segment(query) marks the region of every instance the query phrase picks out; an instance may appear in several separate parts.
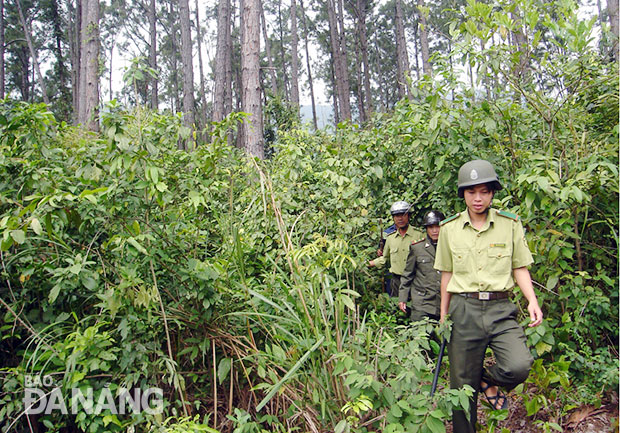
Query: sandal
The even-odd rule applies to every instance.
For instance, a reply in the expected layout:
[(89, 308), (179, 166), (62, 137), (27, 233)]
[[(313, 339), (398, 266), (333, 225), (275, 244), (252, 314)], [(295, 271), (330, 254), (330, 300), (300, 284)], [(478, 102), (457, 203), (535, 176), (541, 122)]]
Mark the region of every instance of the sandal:
[[(506, 395), (498, 388), (496, 395), (492, 396), (487, 396), (486, 392), (492, 385), (485, 382), (485, 385), (480, 384), (480, 390), (493, 410), (503, 410), (508, 408), (508, 400)], [(500, 399), (504, 399), (501, 405), (498, 409), (498, 404), (500, 401)]]

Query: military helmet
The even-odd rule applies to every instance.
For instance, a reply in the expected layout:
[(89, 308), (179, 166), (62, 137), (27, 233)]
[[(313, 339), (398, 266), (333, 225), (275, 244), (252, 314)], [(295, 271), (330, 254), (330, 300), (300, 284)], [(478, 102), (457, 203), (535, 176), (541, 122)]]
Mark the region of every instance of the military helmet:
[(482, 184), (491, 183), (493, 190), (501, 190), (502, 188), (497, 174), (491, 163), (485, 160), (472, 160), (462, 165), (458, 174), (458, 196), (463, 199), (464, 195), (464, 190), (469, 187)]
[(408, 213), (409, 213), (411, 205), (405, 201), (398, 201), (394, 203), (393, 203), (390, 209), (391, 216), (392, 215)]
[(444, 214), (440, 212), (435, 210), (431, 210), (424, 215), (423, 224), (421, 225), (425, 227), (428, 226), (435, 225), (439, 225), (441, 221), (445, 218)]

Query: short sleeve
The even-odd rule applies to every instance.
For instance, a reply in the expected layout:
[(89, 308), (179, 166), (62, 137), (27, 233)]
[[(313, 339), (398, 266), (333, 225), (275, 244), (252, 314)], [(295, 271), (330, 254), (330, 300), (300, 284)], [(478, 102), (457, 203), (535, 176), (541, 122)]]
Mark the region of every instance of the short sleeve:
[(434, 268), (439, 271), (448, 272), (452, 272), (453, 270), (452, 256), (449, 244), (449, 234), (444, 226), (440, 231), (436, 251), (436, 256), (434, 264)]
[(520, 221), (515, 223), (513, 230), (513, 244), (512, 269), (528, 266), (534, 262), (526, 240), (523, 227)]

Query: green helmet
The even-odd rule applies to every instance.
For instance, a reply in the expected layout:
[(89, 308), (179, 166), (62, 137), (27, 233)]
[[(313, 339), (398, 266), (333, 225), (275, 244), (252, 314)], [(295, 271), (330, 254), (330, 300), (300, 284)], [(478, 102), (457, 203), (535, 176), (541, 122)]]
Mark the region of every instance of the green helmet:
[(462, 165), (458, 174), (458, 196), (463, 199), (464, 195), (464, 190), (469, 187), (482, 184), (490, 183), (493, 190), (497, 191), (502, 189), (499, 179), (491, 163), (485, 160), (472, 160)]
[(393, 203), (390, 209), (390, 211), (391, 215), (395, 215), (399, 214), (410, 213), (410, 209), (411, 205), (405, 201), (398, 201), (394, 203)]
[(432, 225), (439, 225), (441, 221), (445, 218), (444, 214), (440, 212), (435, 210), (431, 210), (424, 215), (423, 224), (422, 224), (424, 227)]

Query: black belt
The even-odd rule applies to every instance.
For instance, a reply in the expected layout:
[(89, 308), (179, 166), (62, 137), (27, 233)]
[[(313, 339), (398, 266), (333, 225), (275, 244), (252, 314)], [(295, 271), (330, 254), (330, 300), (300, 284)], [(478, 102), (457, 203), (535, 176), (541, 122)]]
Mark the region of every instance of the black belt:
[(505, 299), (510, 297), (510, 293), (505, 291), (503, 292), (482, 292), (462, 293), (458, 293), (458, 295), (468, 298), (471, 298), (481, 300), (490, 300)]

